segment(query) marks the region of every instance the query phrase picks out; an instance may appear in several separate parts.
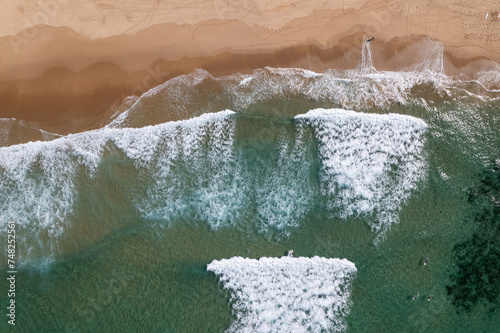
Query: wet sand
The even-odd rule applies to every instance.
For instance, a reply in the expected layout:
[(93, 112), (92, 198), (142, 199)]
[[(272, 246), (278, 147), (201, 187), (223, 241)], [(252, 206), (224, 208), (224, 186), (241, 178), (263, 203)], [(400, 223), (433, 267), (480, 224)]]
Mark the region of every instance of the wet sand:
[[(404, 2), (400, 1), (336, 1), (324, 4), (316, 0), (295, 4), (288, 0), (272, 4), (255, 0), (238, 2), (204, 1), (194, 3), (145, 1), (140, 4), (130, 0), (93, 2), (89, 1), (46, 0), (35, 3), (25, 0), (19, 0), (5, 5), (0, 26), (0, 46), (3, 51), (0, 57), (0, 117), (36, 122), (43, 130), (63, 134), (95, 128), (104, 125), (126, 96), (138, 95), (175, 76), (203, 67), (215, 76), (238, 72), (247, 73), (262, 67), (299, 67), (321, 72), (328, 68), (348, 69), (356, 66), (359, 61), (363, 39), (375, 36), (372, 46), (373, 64), (379, 70), (406, 70), (433, 51), (439, 59), (440, 50), (436, 50), (434, 39), (444, 45), (443, 68), (446, 74), (464, 79), (474, 79), (479, 71), (497, 70), (500, 59), (500, 6), (494, 1), (484, 1), (479, 5), (470, 1), (439, 0), (430, 5), (427, 1)], [(498, 78), (493, 75), (489, 82), (490, 88), (499, 88)]]

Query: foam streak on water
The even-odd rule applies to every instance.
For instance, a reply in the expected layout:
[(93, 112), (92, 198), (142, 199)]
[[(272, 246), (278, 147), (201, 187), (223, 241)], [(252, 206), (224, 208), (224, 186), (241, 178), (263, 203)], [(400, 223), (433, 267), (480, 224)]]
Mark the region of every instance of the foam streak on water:
[(289, 257), (252, 259), (237, 257), (228, 259), (214, 260), (208, 265), (207, 270), (216, 273), (225, 288), (231, 291), (231, 301), (234, 314), (237, 318), (225, 332), (341, 332), (346, 330), (345, 317), (349, 312), (350, 284), (357, 270), (354, 264), (345, 259), (331, 259), (315, 257), (311, 258), (293, 258)]
[(304, 148), (303, 142), (300, 137), (294, 138), (290, 141), (285, 137), (285, 133), (279, 133), (274, 153), (257, 170), (245, 170), (244, 175), (249, 190), (248, 196), (254, 196), (257, 209), (257, 218), (260, 224), (259, 228), (262, 233), (276, 228), (283, 234), (288, 235), (292, 229), (298, 227), (301, 220), (307, 213), (311, 207), (314, 195), (315, 195), (309, 180), (309, 168), (312, 161), (308, 150)]
[(322, 182), (322, 194), (328, 197), (329, 210), (338, 210), (338, 215), (342, 218), (354, 217), (367, 214), (376, 213), (376, 221), (372, 223), (372, 229), (378, 232), (387, 230), (391, 224), (398, 221), (398, 213), (404, 203), (425, 177), (427, 167), (423, 152), (424, 136), (427, 126), (422, 120), (408, 116), (391, 114), (387, 115), (364, 114), (340, 109), (317, 109), (295, 117), (301, 126), (311, 126), (319, 145), (318, 149), (322, 165), (320, 177)]

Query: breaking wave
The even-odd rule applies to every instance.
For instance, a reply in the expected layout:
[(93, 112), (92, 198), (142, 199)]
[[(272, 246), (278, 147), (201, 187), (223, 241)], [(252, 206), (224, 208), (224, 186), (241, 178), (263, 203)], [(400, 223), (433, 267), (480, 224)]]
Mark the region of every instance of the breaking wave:
[(207, 266), (207, 270), (212, 272), (218, 276), (224, 288), (231, 292), (231, 305), (236, 319), (225, 332), (342, 332), (346, 330), (345, 318), (349, 313), (350, 284), (357, 271), (354, 264), (345, 259), (330, 259), (317, 257), (309, 258), (292, 258), (288, 257), (251, 259), (238, 257), (228, 259), (214, 260)]
[[(426, 175), (424, 147), (426, 126), (424, 122), (410, 116), (368, 114), (336, 109), (316, 109), (290, 120), (275, 123), (238, 114), (229, 110), (203, 115), (192, 119), (139, 128), (103, 129), (72, 135), (46, 142), (36, 142), (0, 148), (0, 190), (5, 193), (0, 202), (0, 214), (4, 223), (14, 220), (24, 230), (20, 244), (26, 242), (21, 261), (31, 258), (47, 258), (65, 252), (64, 239), (77, 229), (73, 217), (75, 204), (85, 188), (94, 188), (110, 172), (99, 167), (119, 160), (123, 172), (113, 174), (115, 192), (120, 188), (126, 189), (127, 193), (107, 193), (109, 187), (98, 188), (92, 193), (109, 199), (119, 196), (124, 198), (120, 205), (132, 205), (145, 220), (157, 221), (159, 226), (170, 226), (179, 222), (206, 223), (213, 230), (223, 227), (236, 227), (242, 230), (286, 237), (301, 224), (316, 202), (326, 202), (326, 209), (341, 219), (372, 215), (370, 225), (377, 234), (382, 234), (398, 221), (398, 212)], [(97, 220), (77, 223), (94, 223), (96, 232), (104, 228)], [(250, 126), (259, 127), (261, 131), (257, 137)], [(316, 164), (321, 166), (318, 174)]]
[[(493, 62), (469, 78), (462, 80), (457, 77), (446, 76), (443, 65), (443, 45), (433, 39), (427, 39), (408, 48), (414, 62), (410, 64), (401, 64), (398, 71), (377, 70), (373, 63), (370, 43), (363, 42), (360, 62), (356, 69), (342, 70), (329, 69), (322, 73), (316, 73), (309, 70), (294, 68), (269, 68), (257, 69), (251, 74), (236, 74), (228, 76), (216, 77), (204, 70), (198, 69), (187, 75), (182, 75), (152, 89), (140, 97), (131, 108), (119, 115), (109, 126), (114, 127), (139, 127), (167, 121), (185, 119), (198, 116), (204, 113), (227, 109), (250, 112), (262, 112), (262, 106), (271, 103), (278, 103), (274, 113), (291, 117), (309, 111), (311, 102), (316, 103), (316, 107), (351, 109), (357, 111), (381, 109), (388, 109), (395, 105), (417, 104), (431, 110), (436, 103), (453, 101), (468, 103), (481, 103), (485, 101), (499, 100), (498, 90), (499, 65)], [(291, 99), (296, 103), (286, 103)]]
[(393, 114), (383, 115), (360, 113), (340, 109), (334, 110), (317, 109), (295, 117), (300, 123), (299, 127), (303, 132), (307, 126), (311, 126), (317, 143), (322, 166), (320, 174), (322, 194), (327, 197), (329, 210), (336, 210), (341, 218), (354, 217), (375, 212), (376, 218), (370, 225), (375, 232), (385, 232), (392, 223), (399, 222), (398, 214), (404, 203), (426, 176), (427, 164), (423, 150), (425, 141), (424, 134), (427, 128), (425, 122), (414, 117)]

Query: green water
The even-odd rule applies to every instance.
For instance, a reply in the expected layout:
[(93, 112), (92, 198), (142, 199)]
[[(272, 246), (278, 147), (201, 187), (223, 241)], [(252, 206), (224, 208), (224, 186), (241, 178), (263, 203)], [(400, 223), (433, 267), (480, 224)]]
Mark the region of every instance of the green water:
[[(285, 237), (278, 231), (261, 233), (251, 228), (221, 227), (214, 231), (204, 222), (180, 217), (170, 226), (158, 220), (146, 220), (132, 207), (126, 204), (145, 191), (146, 184), (132, 184), (130, 180), (138, 176), (138, 172), (122, 154), (111, 152), (106, 160), (100, 164), (96, 178), (80, 188), (72, 219), (75, 229), (71, 230), (71, 238), (63, 241), (66, 250), (49, 266), (20, 268), (16, 279), (16, 326), (11, 328), (6, 319), (0, 320), (0, 331), (39, 332), (223, 332), (234, 319), (228, 299), (228, 292), (222, 289), (215, 275), (206, 271), (206, 266), (211, 260), (239, 256), (254, 258), (284, 256), (289, 249), (294, 249), (295, 256), (345, 258), (354, 263), (358, 271), (351, 288), (350, 306), (351, 312), (346, 318), (348, 332), (498, 332), (500, 327), (500, 313), (498, 307), (492, 311), (484, 304), (479, 304), (467, 312), (458, 312), (446, 290), (456, 269), (453, 252), (454, 245), (468, 238), (476, 228), (471, 222), (472, 209), (467, 200), (469, 188), (478, 182), (487, 161), (496, 158), (500, 147), (500, 105), (493, 103), (470, 107), (444, 102), (436, 111), (430, 111), (418, 106), (393, 106), (388, 112), (412, 115), (423, 119), (430, 126), (426, 134), (425, 155), (429, 167), (426, 179), (412, 195), (399, 213), (399, 223), (393, 225), (378, 244), (374, 244), (375, 234), (368, 225), (372, 215), (341, 219), (327, 211), (319, 195), (318, 165), (312, 162), (307, 168), (311, 190), (317, 199)], [(277, 163), (275, 145), (278, 136), (293, 131), (293, 121), (262, 112), (239, 120), (236, 129), (237, 147), (247, 159), (247, 166), (257, 175), (267, 173), (265, 163)], [(252, 138), (253, 126), (260, 129), (269, 126), (263, 138)], [(0, 290), (8, 290), (7, 280), (1, 279)], [(2, 305), (4, 310), (8, 300), (2, 295)], [(310, 159), (315, 160), (315, 153), (311, 151)], [(422, 263), (426, 257), (429, 261), (425, 267)], [(418, 292), (421, 297), (412, 300)]]

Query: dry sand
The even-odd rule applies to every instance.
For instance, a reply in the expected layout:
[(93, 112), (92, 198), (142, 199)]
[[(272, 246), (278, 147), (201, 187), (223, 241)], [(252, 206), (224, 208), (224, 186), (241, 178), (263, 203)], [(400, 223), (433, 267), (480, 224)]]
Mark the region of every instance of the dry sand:
[(260, 67), (301, 67), (317, 71), (333, 68), (353, 68), (358, 62), (362, 40), (367, 36), (377, 36), (373, 44), (373, 60), (376, 68), (382, 70), (398, 70), (406, 67), (422, 54), (429, 37), (439, 41), (444, 45), (446, 74), (470, 77), (479, 70), (493, 64), (488, 58), (500, 63), (500, 3), (496, 0), (471, 1), (443, 0), (392, 1), (374, 0), (301, 1), (283, 0), (269, 1), (259, 0), (145, 1), (115, 0), (16, 0), (4, 4), (0, 16), (0, 117), (39, 122), (44, 129), (63, 134), (101, 126), (109, 107), (129, 95), (137, 95), (170, 78), (200, 67), (216, 75), (250, 71)]

